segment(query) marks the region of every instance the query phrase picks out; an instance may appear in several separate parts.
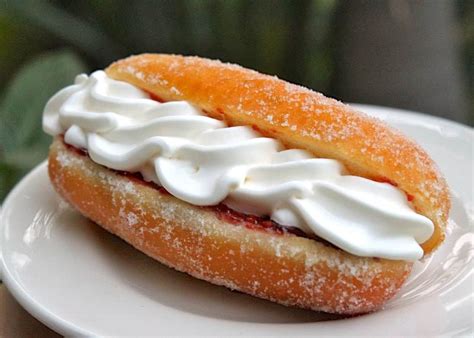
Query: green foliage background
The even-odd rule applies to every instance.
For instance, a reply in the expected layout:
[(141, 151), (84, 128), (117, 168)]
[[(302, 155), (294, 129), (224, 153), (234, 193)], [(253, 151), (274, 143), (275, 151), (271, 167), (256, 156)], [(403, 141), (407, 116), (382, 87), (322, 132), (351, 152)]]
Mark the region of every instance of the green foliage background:
[[(331, 94), (334, 77), (334, 61), (330, 39), (334, 31), (334, 13), (337, 9), (337, 0), (189, 0), (185, 1), (165, 0), (106, 0), (98, 1), (22, 0), (12, 1), (0, 0), (0, 202), (13, 185), (30, 169), (45, 158), (50, 140), (41, 130), (41, 114), (45, 103), (56, 91), (72, 82), (76, 74), (106, 67), (113, 60), (133, 54), (156, 51), (200, 55), (237, 63)], [(474, 31), (473, 0), (458, 1), (459, 15), (463, 25), (466, 64), (469, 71), (471, 88), (473, 87), (472, 68)]]

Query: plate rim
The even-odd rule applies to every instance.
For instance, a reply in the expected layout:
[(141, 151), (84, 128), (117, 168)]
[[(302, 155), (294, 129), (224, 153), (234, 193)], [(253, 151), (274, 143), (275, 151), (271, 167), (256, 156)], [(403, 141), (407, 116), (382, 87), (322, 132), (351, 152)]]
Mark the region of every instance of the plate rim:
[(18, 302), (27, 312), (53, 330), (66, 336), (78, 335), (83, 336), (94, 336), (94, 333), (84, 329), (58, 316), (43, 306), (32, 297), (13, 276), (3, 258), (4, 228), (4, 224), (6, 216), (5, 210), (9, 211), (10, 204), (14, 203), (15, 196), (33, 179), (47, 166), (48, 161), (44, 160), (23, 177), (8, 194), (4, 202), (0, 216), (0, 270), (2, 281), (9, 291)]

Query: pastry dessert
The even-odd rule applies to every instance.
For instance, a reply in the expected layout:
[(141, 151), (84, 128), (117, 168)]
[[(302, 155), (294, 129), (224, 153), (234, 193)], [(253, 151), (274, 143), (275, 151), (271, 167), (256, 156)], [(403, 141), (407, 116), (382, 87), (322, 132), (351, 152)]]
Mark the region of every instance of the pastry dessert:
[(49, 176), (57, 192), (84, 215), (144, 253), (169, 266), (203, 280), (286, 305), (340, 314), (359, 314), (377, 310), (399, 290), (409, 274), (414, 261), (433, 251), (443, 241), (450, 205), (448, 187), (431, 158), (415, 143), (383, 123), (358, 112), (346, 105), (305, 88), (238, 66), (201, 58), (158, 54), (143, 54), (118, 61), (105, 70), (77, 76), (75, 84), (60, 91), (46, 105), (43, 118), (44, 130), (55, 137), (49, 154)]

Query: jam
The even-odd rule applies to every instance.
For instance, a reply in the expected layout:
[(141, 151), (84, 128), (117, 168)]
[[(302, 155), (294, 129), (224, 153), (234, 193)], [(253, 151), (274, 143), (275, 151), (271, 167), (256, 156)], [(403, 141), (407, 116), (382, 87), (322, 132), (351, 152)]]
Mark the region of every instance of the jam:
[[(378, 178), (373, 178), (374, 181), (382, 183), (386, 183), (398, 188), (398, 184), (389, 179), (385, 177), (376, 177)], [(407, 193), (399, 188), (400, 190), (404, 192), (408, 201), (409, 202), (413, 202), (414, 198), (414, 196), (410, 194)]]
[[(205, 206), (201, 207), (214, 212), (218, 218), (228, 223), (240, 226), (244, 226), (249, 229), (260, 231), (269, 232), (273, 234), (282, 235), (288, 234), (306, 238), (314, 239), (326, 243), (325, 241), (313, 235), (307, 234), (297, 227), (278, 224), (267, 217), (262, 217), (246, 214), (233, 210), (222, 203), (216, 206)], [(152, 182), (145, 181), (140, 173), (136, 172), (134, 173), (106, 168), (131, 180), (135, 183), (145, 185), (153, 188), (164, 194), (170, 194), (166, 189)], [(88, 153), (86, 149), (80, 149), (63, 142), (69, 151), (70, 150), (81, 156), (88, 156)]]
[(217, 214), (218, 218), (231, 224), (240, 225), (244, 226), (249, 229), (265, 231), (274, 233), (282, 235), (285, 234), (292, 234), (300, 237), (311, 238), (310, 236), (297, 227), (281, 225), (275, 222), (268, 218), (245, 214), (236, 211), (231, 209), (222, 203), (218, 205), (213, 207), (206, 207), (213, 210)]

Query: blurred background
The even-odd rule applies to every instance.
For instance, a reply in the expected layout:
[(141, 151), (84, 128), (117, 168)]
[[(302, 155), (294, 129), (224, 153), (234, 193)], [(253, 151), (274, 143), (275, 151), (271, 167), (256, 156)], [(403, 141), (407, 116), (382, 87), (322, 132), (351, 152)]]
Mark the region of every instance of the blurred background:
[(116, 59), (143, 52), (193, 54), (236, 63), (306, 86), (346, 102), (367, 103), (409, 109), (442, 117), (470, 125), (474, 123), (474, 0), (195, 0), (77, 0), (0, 0), (0, 203), (11, 188), (27, 171), (45, 158), (50, 140), (41, 130), (41, 114), (45, 103), (56, 91), (72, 82), (76, 74), (103, 68)]

